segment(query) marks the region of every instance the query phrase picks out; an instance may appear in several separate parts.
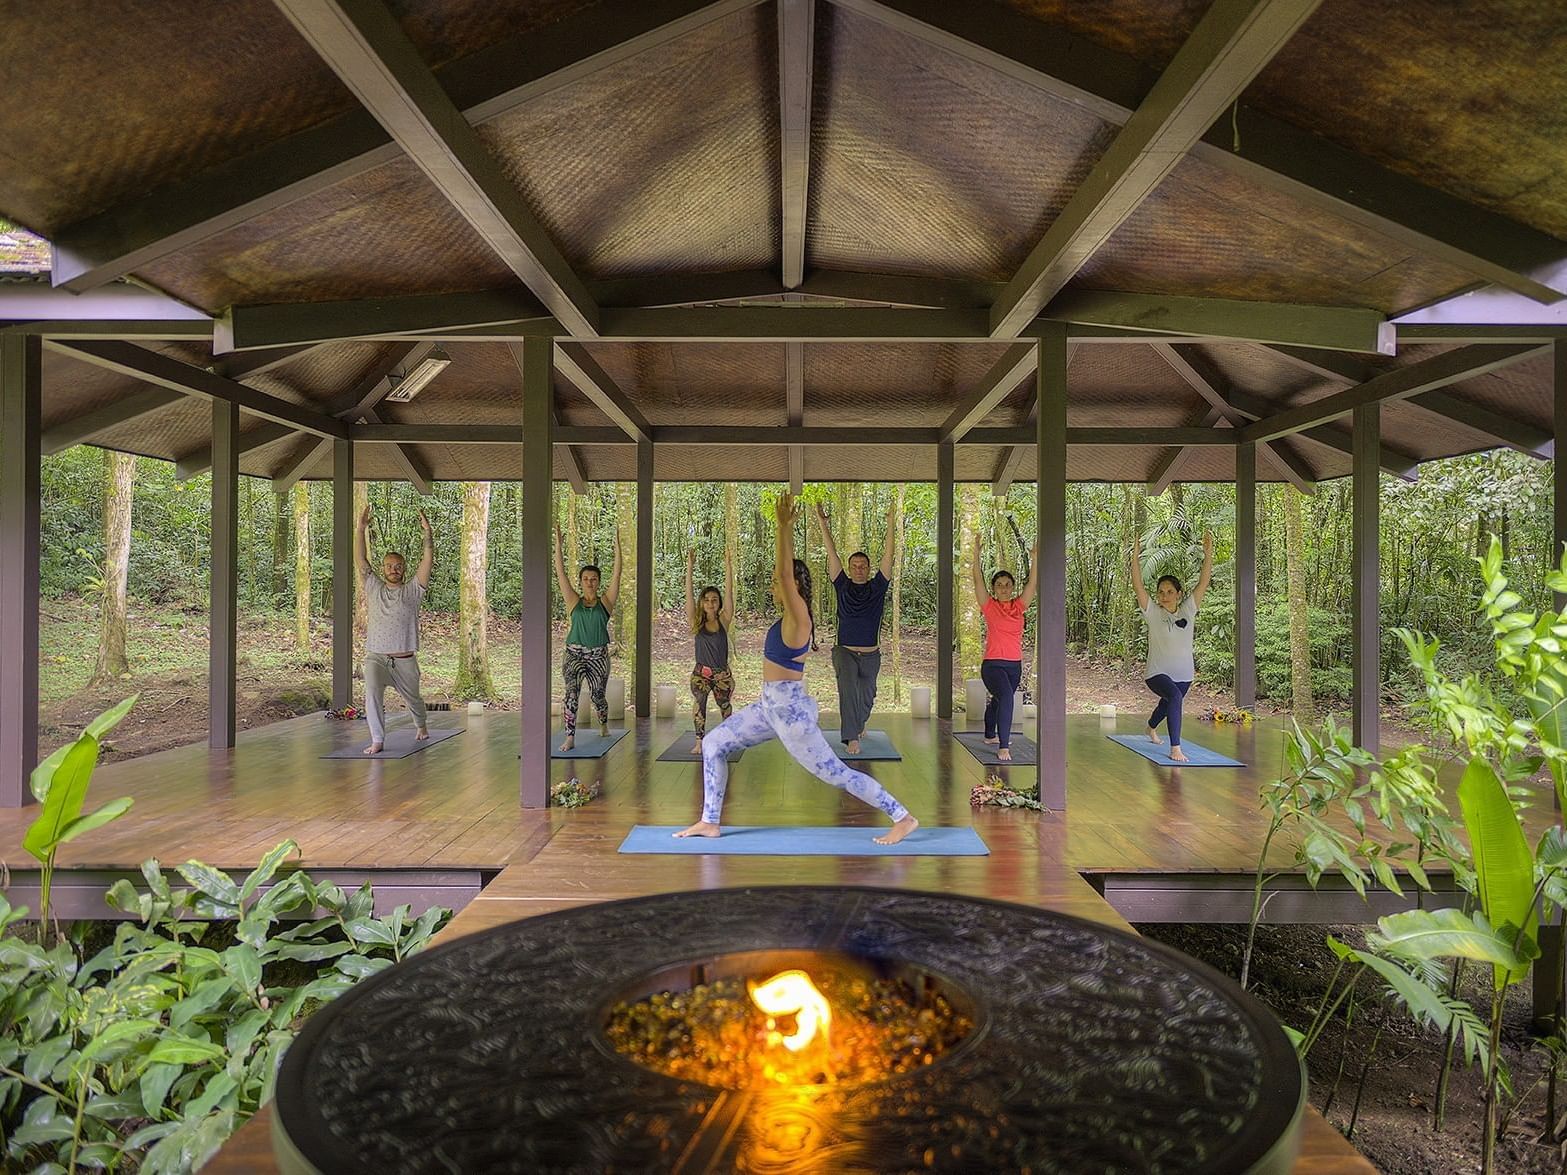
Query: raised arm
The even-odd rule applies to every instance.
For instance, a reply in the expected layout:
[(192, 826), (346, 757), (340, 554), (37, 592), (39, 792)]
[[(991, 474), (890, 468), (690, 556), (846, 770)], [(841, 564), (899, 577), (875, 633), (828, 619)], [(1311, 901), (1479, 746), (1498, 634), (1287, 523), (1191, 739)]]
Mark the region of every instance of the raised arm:
[(793, 571), (794, 551), (793, 525), (798, 512), (792, 496), (786, 491), (781, 493), (775, 505), (775, 517), (777, 522), (776, 553), (778, 574), (782, 589), (785, 614), (782, 618), (781, 634), (786, 644), (797, 647), (809, 640), (811, 623), (809, 607), (800, 593)]
[(618, 599), (623, 567), (623, 560), (619, 533), (617, 528), (614, 539), (614, 568), (609, 586), (603, 594), (603, 598), (606, 609), (613, 610)]
[(361, 581), (372, 572), (367, 553), (367, 532), (371, 516), (371, 508), (367, 503), (360, 516), (355, 535), (354, 554), (356, 570)]
[(732, 625), (735, 612), (735, 576), (732, 558), (726, 548), (725, 560), (726, 582), (723, 607), (720, 613), (720, 621), (726, 629)]
[(1149, 602), (1149, 597), (1142, 579), (1140, 542), (1134, 537), (1129, 556), (1131, 580), (1136, 594), (1140, 610), (1145, 610)]
[(1204, 559), (1202, 569), (1197, 583), (1193, 589), (1191, 596), (1194, 606), (1199, 607), (1210, 585), (1213, 567), (1213, 537), (1211, 532), (1205, 532), (1203, 540), (1204, 546)]
[(554, 532), (554, 560), (557, 583), (563, 599), (565, 615), (569, 617), (580, 601), (580, 595), (573, 587), (567, 574), (563, 559), (561, 531), (557, 525)]
[(1037, 594), (1038, 574), (1038, 546), (1037, 541), (1030, 550), (1030, 575), (1019, 596), (1023, 609), (1026, 610)]
[(425, 513), (421, 509), (419, 517), (422, 534), (422, 559), (415, 572), (415, 579), (421, 587), (428, 588), (434, 560), (433, 539), (431, 525)]
[(688, 552), (685, 576), (685, 589), (686, 611), (689, 625), (694, 630), (699, 627), (700, 614), (693, 587), (695, 548), (693, 547)]
[(886, 534), (880, 568), (880, 572), (884, 579), (891, 579), (893, 568), (898, 532), (897, 528), (898, 516), (896, 500), (888, 508), (886, 524)]
[(819, 501), (814, 507), (827, 555), (827, 569), (829, 582), (834, 581), (843, 570), (826, 515)]
[(988, 594), (988, 590), (982, 568), (982, 548), (980, 536), (976, 530), (973, 545), (973, 557), (971, 561), (971, 574), (976, 600), (976, 606), (982, 609)]

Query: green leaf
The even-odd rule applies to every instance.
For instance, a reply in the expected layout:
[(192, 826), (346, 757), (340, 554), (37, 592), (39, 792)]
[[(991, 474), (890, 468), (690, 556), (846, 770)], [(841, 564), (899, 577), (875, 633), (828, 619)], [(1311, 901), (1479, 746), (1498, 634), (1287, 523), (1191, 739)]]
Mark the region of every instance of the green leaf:
[(1482, 919), (1471, 917), (1455, 907), (1436, 910), (1416, 910), (1385, 916), (1378, 920), (1378, 933), (1367, 938), (1373, 949), (1416, 959), (1460, 957), (1489, 963), (1509, 970), (1521, 967), (1526, 961), (1513, 947), (1511, 938), (1497, 931)]
[(169, 1010), (168, 1023), (171, 1028), (181, 1029), (192, 1020), (214, 1008), (235, 992), (235, 982), (226, 976), (221, 978), (208, 979), (198, 983), (188, 996), (174, 1004)]
[[(1467, 764), (1459, 785), (1459, 799), (1474, 858), (1481, 909), (1492, 926), (1512, 925), (1526, 928), (1526, 935), (1532, 942), (1534, 861), (1510, 798), (1489, 762), (1476, 756)], [(1526, 978), (1526, 972), (1497, 969), (1494, 980), (1499, 988)]]
[(181, 1064), (156, 1063), (147, 1066), (140, 1078), (138, 1086), (143, 1108), (147, 1117), (155, 1120), (159, 1118), (170, 1088), (183, 1071)]
[(336, 960), (335, 968), (344, 974), (357, 979), (363, 979), (393, 965), (393, 960), (384, 957), (374, 958), (361, 955), (349, 954)]
[(90, 735), (84, 734), (69, 746), (55, 771), (39, 814), (29, 827), (23, 839), (24, 848), (40, 862), (46, 862), (59, 843), (59, 834), (80, 812), (98, 755), (99, 743)]
[(259, 865), (246, 878), (240, 888), (239, 893), (240, 905), (249, 900), (260, 886), (271, 879), (288, 856), (299, 851), (299, 847), (294, 840), (288, 839), (276, 846), (265, 855)]
[(99, 741), (129, 713), (139, 698), (139, 694), (134, 694), (89, 722), (84, 732)]
[(69, 743), (58, 748), (36, 766), (30, 774), (30, 789), (35, 799), (41, 803), (46, 800), (58, 768), (75, 744)]
[(61, 830), (58, 839), (59, 843), (66, 843), (85, 833), (102, 826), (118, 818), (131, 808), (134, 800), (130, 797), (120, 797), (87, 814), (82, 815), (71, 821)]
[(247, 993), (254, 993), (260, 986), (262, 969), (259, 955), (255, 948), (247, 943), (240, 943), (223, 951), (222, 960), (225, 973)]
[(201, 862), (191, 860), (177, 867), (179, 874), (200, 893), (207, 896), (228, 907), (236, 907), (239, 903), (239, 888), (227, 874)]
[(223, 1048), (205, 1040), (180, 1036), (165, 1036), (156, 1043), (148, 1057), (148, 1063), (162, 1063), (178, 1065), (197, 1064), (221, 1058), (226, 1054)]
[(352, 941), (362, 944), (389, 946), (395, 945), (397, 939), (388, 925), (380, 919), (362, 918), (349, 921), (344, 924), (344, 929)]
[(117, 1021), (97, 1032), (81, 1053), (78, 1059), (82, 1064), (117, 1046), (136, 1043), (157, 1031), (160, 1025), (154, 1020), (138, 1018)]
[(75, 1046), (74, 1034), (67, 1033), (46, 1040), (32, 1047), (23, 1059), (22, 1073), (30, 1080), (41, 1081), (50, 1074), (57, 1063), (67, 1055)]

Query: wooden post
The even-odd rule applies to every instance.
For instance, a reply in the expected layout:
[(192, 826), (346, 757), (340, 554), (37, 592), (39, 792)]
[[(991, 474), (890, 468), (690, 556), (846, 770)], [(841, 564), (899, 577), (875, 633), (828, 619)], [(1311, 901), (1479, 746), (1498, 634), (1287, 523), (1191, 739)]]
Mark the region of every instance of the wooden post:
[(217, 750), (234, 747), (236, 730), (235, 696), (236, 692), (238, 531), (238, 404), (227, 400), (212, 400), (211, 530), (209, 614), (209, 747)]
[(1067, 800), (1066, 715), (1066, 498), (1067, 342), (1065, 325), (1051, 325), (1038, 339), (1036, 444), (1038, 453), (1036, 539), (1039, 549), (1034, 575), (1038, 577), (1036, 647), (1037, 666), (1035, 699), (1039, 717), (1039, 799), (1047, 808), (1064, 812)]
[(31, 335), (0, 335), (0, 807), (18, 807), (35, 802), (28, 784), (37, 761), (38, 722), (41, 393), (41, 339)]
[(936, 580), (937, 586), (936, 695), (936, 715), (938, 719), (950, 720), (953, 715), (953, 654), (954, 610), (953, 587), (954, 567), (953, 548), (955, 447), (951, 442), (937, 445), (937, 477)]
[(1234, 692), (1237, 708), (1252, 710), (1256, 702), (1256, 444), (1246, 441), (1236, 447), (1235, 625), (1234, 644)]
[(332, 687), (333, 707), (340, 709), (353, 703), (355, 631), (354, 586), (358, 573), (354, 556), (354, 545), (358, 521), (354, 513), (354, 454), (352, 441), (334, 441), (333, 446), (332, 582)]
[(548, 806), (551, 763), (551, 699), (555, 677), (551, 648), (553, 556), (552, 449), (552, 338), (527, 338), (512, 350), (521, 370), (523, 397), (522, 428), (522, 557), (521, 653), (523, 686), (521, 704), (521, 805), (528, 809)]
[(634, 636), (634, 696), (636, 717), (643, 718), (650, 717), (652, 690), (652, 631), (655, 605), (653, 587), (654, 554), (653, 543), (653, 445), (651, 441), (642, 441), (637, 444), (636, 549), (636, 584), (637, 607)]
[(1379, 750), (1380, 637), (1379, 594), (1379, 480), (1380, 406), (1375, 403), (1353, 409), (1352, 461), (1353, 501), (1352, 505), (1353, 571), (1352, 597), (1353, 651), (1353, 737), (1356, 744), (1374, 754)]

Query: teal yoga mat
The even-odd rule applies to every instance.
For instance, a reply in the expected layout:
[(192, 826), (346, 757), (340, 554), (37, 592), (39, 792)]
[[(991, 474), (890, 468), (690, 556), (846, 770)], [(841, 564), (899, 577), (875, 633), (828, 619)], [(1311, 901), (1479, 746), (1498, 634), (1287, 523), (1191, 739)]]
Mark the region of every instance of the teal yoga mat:
[(847, 827), (733, 826), (724, 828), (721, 837), (676, 839), (672, 834), (684, 826), (660, 826), (635, 825), (618, 848), (624, 854), (695, 854), (807, 856), (989, 856), (988, 848), (973, 827), (919, 827), (900, 843), (890, 846), (877, 845), (873, 839), (883, 828), (867, 826)]
[(1182, 748), (1188, 756), (1188, 762), (1176, 762), (1168, 757), (1168, 743), (1153, 744), (1145, 735), (1121, 734), (1110, 734), (1108, 738), (1158, 765), (1172, 767), (1243, 767), (1243, 763), (1183, 739)]
[(464, 728), (429, 728), (429, 739), (418, 743), (414, 738), (414, 728), (411, 723), (387, 729), (382, 751), (373, 755), (363, 754), (363, 748), (368, 744), (369, 736), (367, 728), (360, 728), (361, 736), (348, 746), (338, 748), (319, 757), (330, 759), (357, 760), (399, 759), (427, 749), (445, 740), (463, 733)]
[(627, 728), (611, 728), (607, 738), (600, 734), (597, 727), (587, 727), (579, 726), (576, 731), (573, 750), (563, 751), (559, 749), (565, 738), (564, 730), (554, 729), (551, 734), (551, 759), (592, 759), (601, 757), (627, 734)]
[(840, 759), (851, 762), (866, 761), (900, 761), (903, 757), (883, 730), (866, 729), (860, 737), (861, 751), (857, 754), (850, 754), (841, 737), (841, 731), (824, 729), (824, 734), (829, 744)]

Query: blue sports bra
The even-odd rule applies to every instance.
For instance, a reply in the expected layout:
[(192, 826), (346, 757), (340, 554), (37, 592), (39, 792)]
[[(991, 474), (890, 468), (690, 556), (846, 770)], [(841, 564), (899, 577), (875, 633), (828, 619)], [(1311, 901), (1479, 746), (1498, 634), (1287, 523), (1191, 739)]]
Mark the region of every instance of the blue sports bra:
[(792, 648), (786, 645), (781, 633), (781, 618), (768, 629), (765, 637), (763, 654), (765, 659), (783, 668), (803, 673), (805, 669), (803, 657), (810, 647), (809, 637), (804, 645), (797, 648)]

